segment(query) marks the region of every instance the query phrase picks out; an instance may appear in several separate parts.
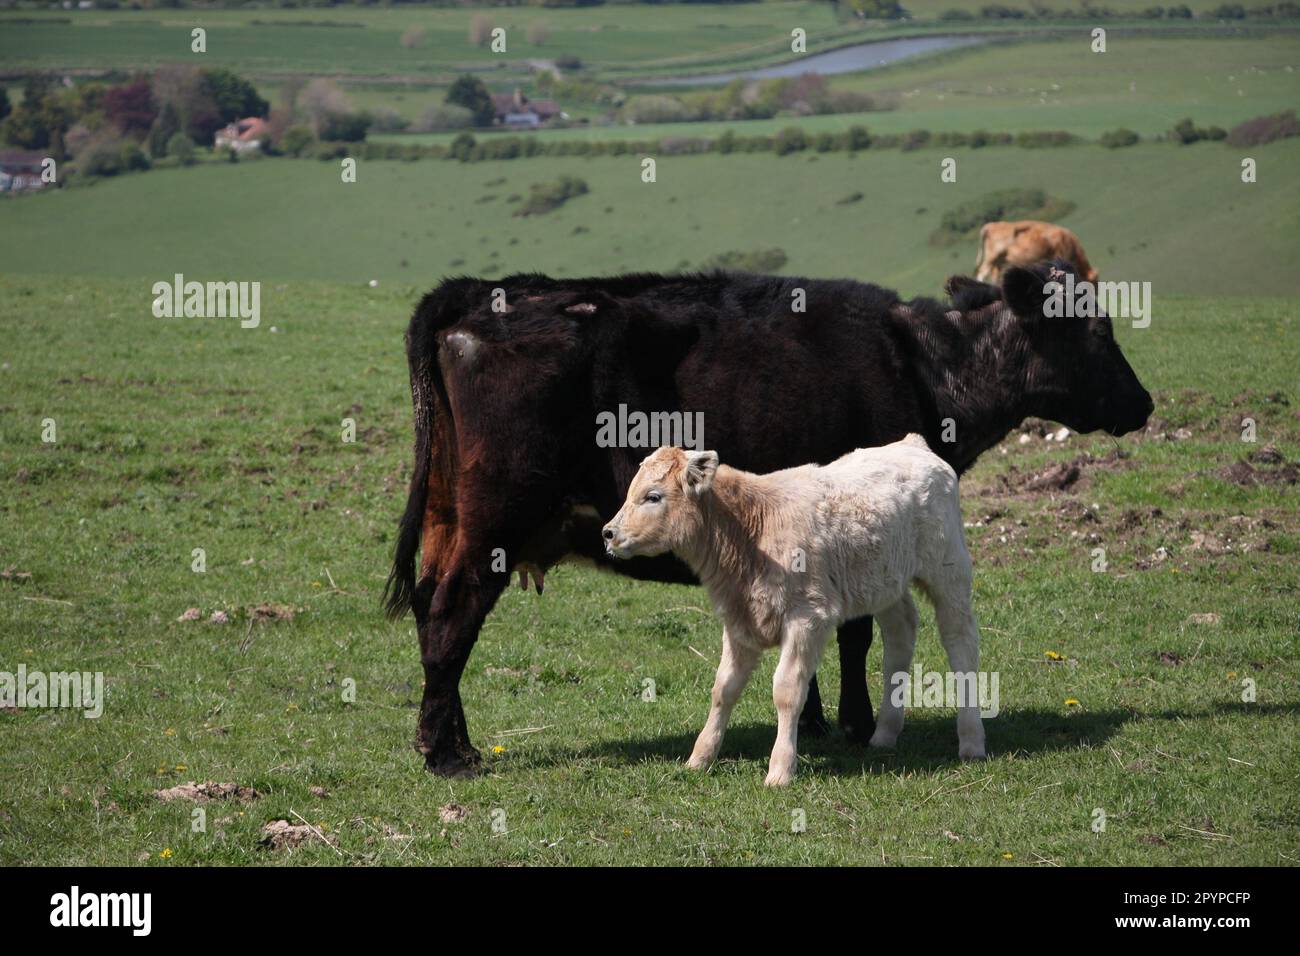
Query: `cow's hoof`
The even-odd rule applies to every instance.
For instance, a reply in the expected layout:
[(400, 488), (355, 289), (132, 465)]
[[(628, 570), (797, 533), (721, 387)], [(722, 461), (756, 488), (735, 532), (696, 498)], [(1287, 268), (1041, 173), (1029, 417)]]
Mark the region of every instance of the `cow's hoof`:
[(854, 713), (854, 708), (846, 708), (841, 706), (839, 717), (839, 725), (846, 738), (855, 744), (868, 745), (877, 727), (868, 705), (862, 712)]
[(826, 736), (830, 731), (830, 724), (821, 712), (814, 714), (805, 713), (801, 715), (798, 726), (799, 736), (818, 738)]
[(454, 779), (475, 777), (482, 772), (481, 758), (477, 750), (470, 748), (468, 753), (450, 752), (442, 754), (425, 753), (425, 765), (427, 770), (437, 776)]

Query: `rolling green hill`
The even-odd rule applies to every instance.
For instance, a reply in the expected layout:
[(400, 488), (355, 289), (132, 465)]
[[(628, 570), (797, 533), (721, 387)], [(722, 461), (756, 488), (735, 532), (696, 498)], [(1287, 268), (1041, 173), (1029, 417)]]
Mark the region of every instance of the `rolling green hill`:
[[(937, 250), (927, 240), (946, 210), (990, 191), (1035, 186), (1077, 205), (1063, 223), (1077, 231), (1103, 277), (1153, 281), (1156, 292), (1294, 294), (1300, 289), (1300, 244), (1294, 242), (1300, 207), (1294, 184), (1300, 165), (1300, 140), (1250, 150), (1260, 165), (1257, 184), (1240, 182), (1240, 152), (1219, 143), (1145, 145), (1113, 151), (1094, 146), (1041, 150), (1013, 148), (957, 149), (958, 182), (940, 183), (941, 149), (818, 154), (659, 157), (657, 183), (640, 182), (640, 158), (551, 158), (467, 164), (441, 160), (360, 163), (357, 184), (343, 184), (338, 161), (272, 159), (144, 173), (0, 203), (0, 258), (7, 272), (57, 272), (163, 278), (178, 272), (213, 278), (396, 280), (423, 287), (448, 273), (502, 274), (535, 269), (567, 276), (695, 266), (721, 251), (779, 247), (789, 255), (786, 273), (853, 277), (893, 285), (908, 293), (935, 293), (945, 275), (973, 268), (975, 243)], [(512, 198), (566, 173), (584, 178), (591, 190), (546, 216), (515, 217)]]

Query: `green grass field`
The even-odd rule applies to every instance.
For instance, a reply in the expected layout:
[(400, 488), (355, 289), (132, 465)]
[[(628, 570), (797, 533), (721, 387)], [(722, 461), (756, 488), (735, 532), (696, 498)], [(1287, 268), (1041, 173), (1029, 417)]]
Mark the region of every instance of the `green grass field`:
[[(271, 159), (149, 172), (0, 205), (0, 260), (15, 273), (50, 271), (54, 253), (64, 273), (168, 278), (177, 270), (197, 278), (394, 280), (424, 286), (457, 271), (492, 275), (532, 270), (571, 275), (696, 266), (719, 251), (779, 247), (790, 255), (786, 273), (854, 277), (897, 287), (908, 294), (936, 294), (943, 276), (973, 268), (976, 243), (936, 248), (927, 241), (946, 210), (993, 190), (1032, 185), (1078, 205), (1062, 222), (1078, 232), (1103, 277), (1151, 281), (1159, 294), (1295, 294), (1300, 285), (1300, 248), (1292, 241), (1300, 203), (1293, 185), (1300, 165), (1300, 141), (1291, 140), (1250, 151), (1260, 164), (1259, 182), (1240, 183), (1240, 152), (1218, 143), (1147, 145), (1118, 150), (1089, 146), (1042, 150), (995, 148), (956, 150), (958, 181), (946, 184), (938, 178), (943, 149), (817, 154), (660, 157), (656, 184), (640, 182), (640, 158), (552, 158), (466, 164), (450, 161), (360, 162), (357, 183), (342, 184), (337, 161)], [(518, 218), (509, 199), (566, 173), (583, 177), (591, 192), (546, 215)], [(1215, 268), (1205, 269), (1205, 243), (1213, 236)]]
[[(1223, 470), (1269, 442), (1294, 460), (1300, 440), (1293, 372), (1300, 357), (1292, 299), (1165, 299), (1150, 329), (1119, 331), (1128, 356), (1158, 399), (1150, 435), (1122, 439), (1119, 466), (1091, 465), (1068, 493), (1005, 492), (1047, 462), (1112, 452), (1110, 439), (1073, 437), (1065, 444), (1012, 440), (988, 453), (964, 483), (986, 668), (1000, 673), (1001, 715), (987, 722), (990, 761), (959, 766), (951, 711), (913, 712), (897, 751), (869, 754), (836, 738), (802, 742), (801, 776), (785, 793), (760, 786), (771, 739), (770, 659), (739, 705), (719, 765), (705, 776), (681, 767), (702, 719), (719, 647), (718, 630), (698, 589), (633, 583), (574, 567), (553, 572), (545, 597), (509, 591), (484, 628), (464, 683), (469, 722), (491, 772), (473, 782), (432, 779), (410, 747), (421, 679), (411, 621), (385, 623), (377, 605), (410, 464), (409, 415), (400, 334), (418, 288), (295, 282), (265, 287), (261, 328), (242, 331), (233, 320), (154, 320), (147, 285), (137, 280), (7, 274), (0, 282), (4, 539), (0, 565), (31, 577), (0, 582), (4, 667), (105, 672), (108, 704), (99, 720), (49, 709), (0, 714), (0, 861), (10, 864), (405, 863), (1295, 864), (1300, 856), (1295, 734), (1300, 529), (1292, 486), (1240, 487)], [(190, 804), (161, 804), (151, 792), (189, 780), (233, 782), (259, 790), (256, 802), (207, 804), (207, 832), (192, 832)], [(260, 827), (298, 814), (338, 844), (260, 850)], [(943, 656), (926, 615), (917, 661), (940, 670)], [(293, 608), (293, 619), (250, 623), (249, 609), (269, 601)], [(177, 623), (187, 607), (227, 611), (231, 624)], [(1257, 418), (1259, 444), (1241, 443), (1237, 420)], [(358, 443), (340, 442), (341, 418), (357, 420)], [(58, 444), (41, 443), (42, 419), (56, 420)], [(1090, 571), (1095, 546), (1107, 548), (1108, 571)], [(190, 570), (195, 547), (207, 550), (207, 573)], [(443, 823), (440, 809), (454, 802), (469, 815)], [(821, 670), (828, 689), (838, 682), (833, 659)], [(653, 704), (639, 696), (648, 677), (658, 688)], [(1245, 678), (1258, 688), (1254, 703), (1241, 700)], [(806, 814), (807, 832), (791, 832), (796, 810)]]

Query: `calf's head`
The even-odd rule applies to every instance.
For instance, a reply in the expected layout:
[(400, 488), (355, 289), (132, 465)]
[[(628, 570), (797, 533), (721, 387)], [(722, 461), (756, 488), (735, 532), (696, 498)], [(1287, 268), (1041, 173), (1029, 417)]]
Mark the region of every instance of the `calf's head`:
[(1074, 273), (1068, 262), (1058, 261), (1008, 269), (1002, 281), (1002, 298), (1015, 319), (1006, 327), (1018, 329), (1018, 354), (1011, 361), (1023, 389), (1026, 413), (1060, 422), (1078, 432), (1104, 431), (1117, 436), (1144, 427), (1154, 407), (1153, 400), (1136, 376), (1115, 339), (1111, 319), (1097, 306), (1087, 315), (1054, 316), (1048, 304), (1055, 294), (1057, 303), (1063, 300), (1054, 283), (1065, 286), (1067, 273)]
[(718, 465), (718, 455), (712, 451), (693, 451), (663, 446), (644, 459), (632, 481), (625, 501), (617, 514), (603, 529), (606, 552), (614, 557), (655, 556), (682, 548), (696, 536), (703, 519), (701, 500), (710, 490)]

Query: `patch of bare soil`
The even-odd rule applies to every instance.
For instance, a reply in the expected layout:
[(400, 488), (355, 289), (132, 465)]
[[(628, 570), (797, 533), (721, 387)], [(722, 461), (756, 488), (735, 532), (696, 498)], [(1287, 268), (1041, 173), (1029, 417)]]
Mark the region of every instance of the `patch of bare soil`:
[(243, 802), (251, 802), (262, 795), (253, 788), (231, 783), (222, 783), (210, 781), (199, 783), (191, 781), (174, 787), (155, 791), (153, 795), (164, 802), (180, 800), (201, 803), (217, 800), (237, 800)]
[(1079, 490), (1086, 485), (1086, 477), (1098, 471), (1115, 470), (1124, 467), (1129, 456), (1118, 448), (1099, 458), (1086, 452), (1067, 462), (1056, 462), (1032, 472), (1024, 472), (1014, 465), (1009, 466), (1008, 471), (997, 477), (997, 491), (1005, 494), (1066, 492)]
[(1243, 487), (1266, 486), (1278, 487), (1295, 485), (1300, 479), (1300, 464), (1286, 461), (1283, 455), (1275, 446), (1270, 444), (1247, 455), (1247, 460), (1236, 462), (1220, 471), (1219, 475), (1226, 480)]
[(263, 836), (259, 843), (263, 848), (275, 850), (290, 849), (313, 840), (319, 840), (332, 846), (337, 845), (337, 840), (306, 824), (293, 824), (281, 818), (267, 823), (262, 829)]

